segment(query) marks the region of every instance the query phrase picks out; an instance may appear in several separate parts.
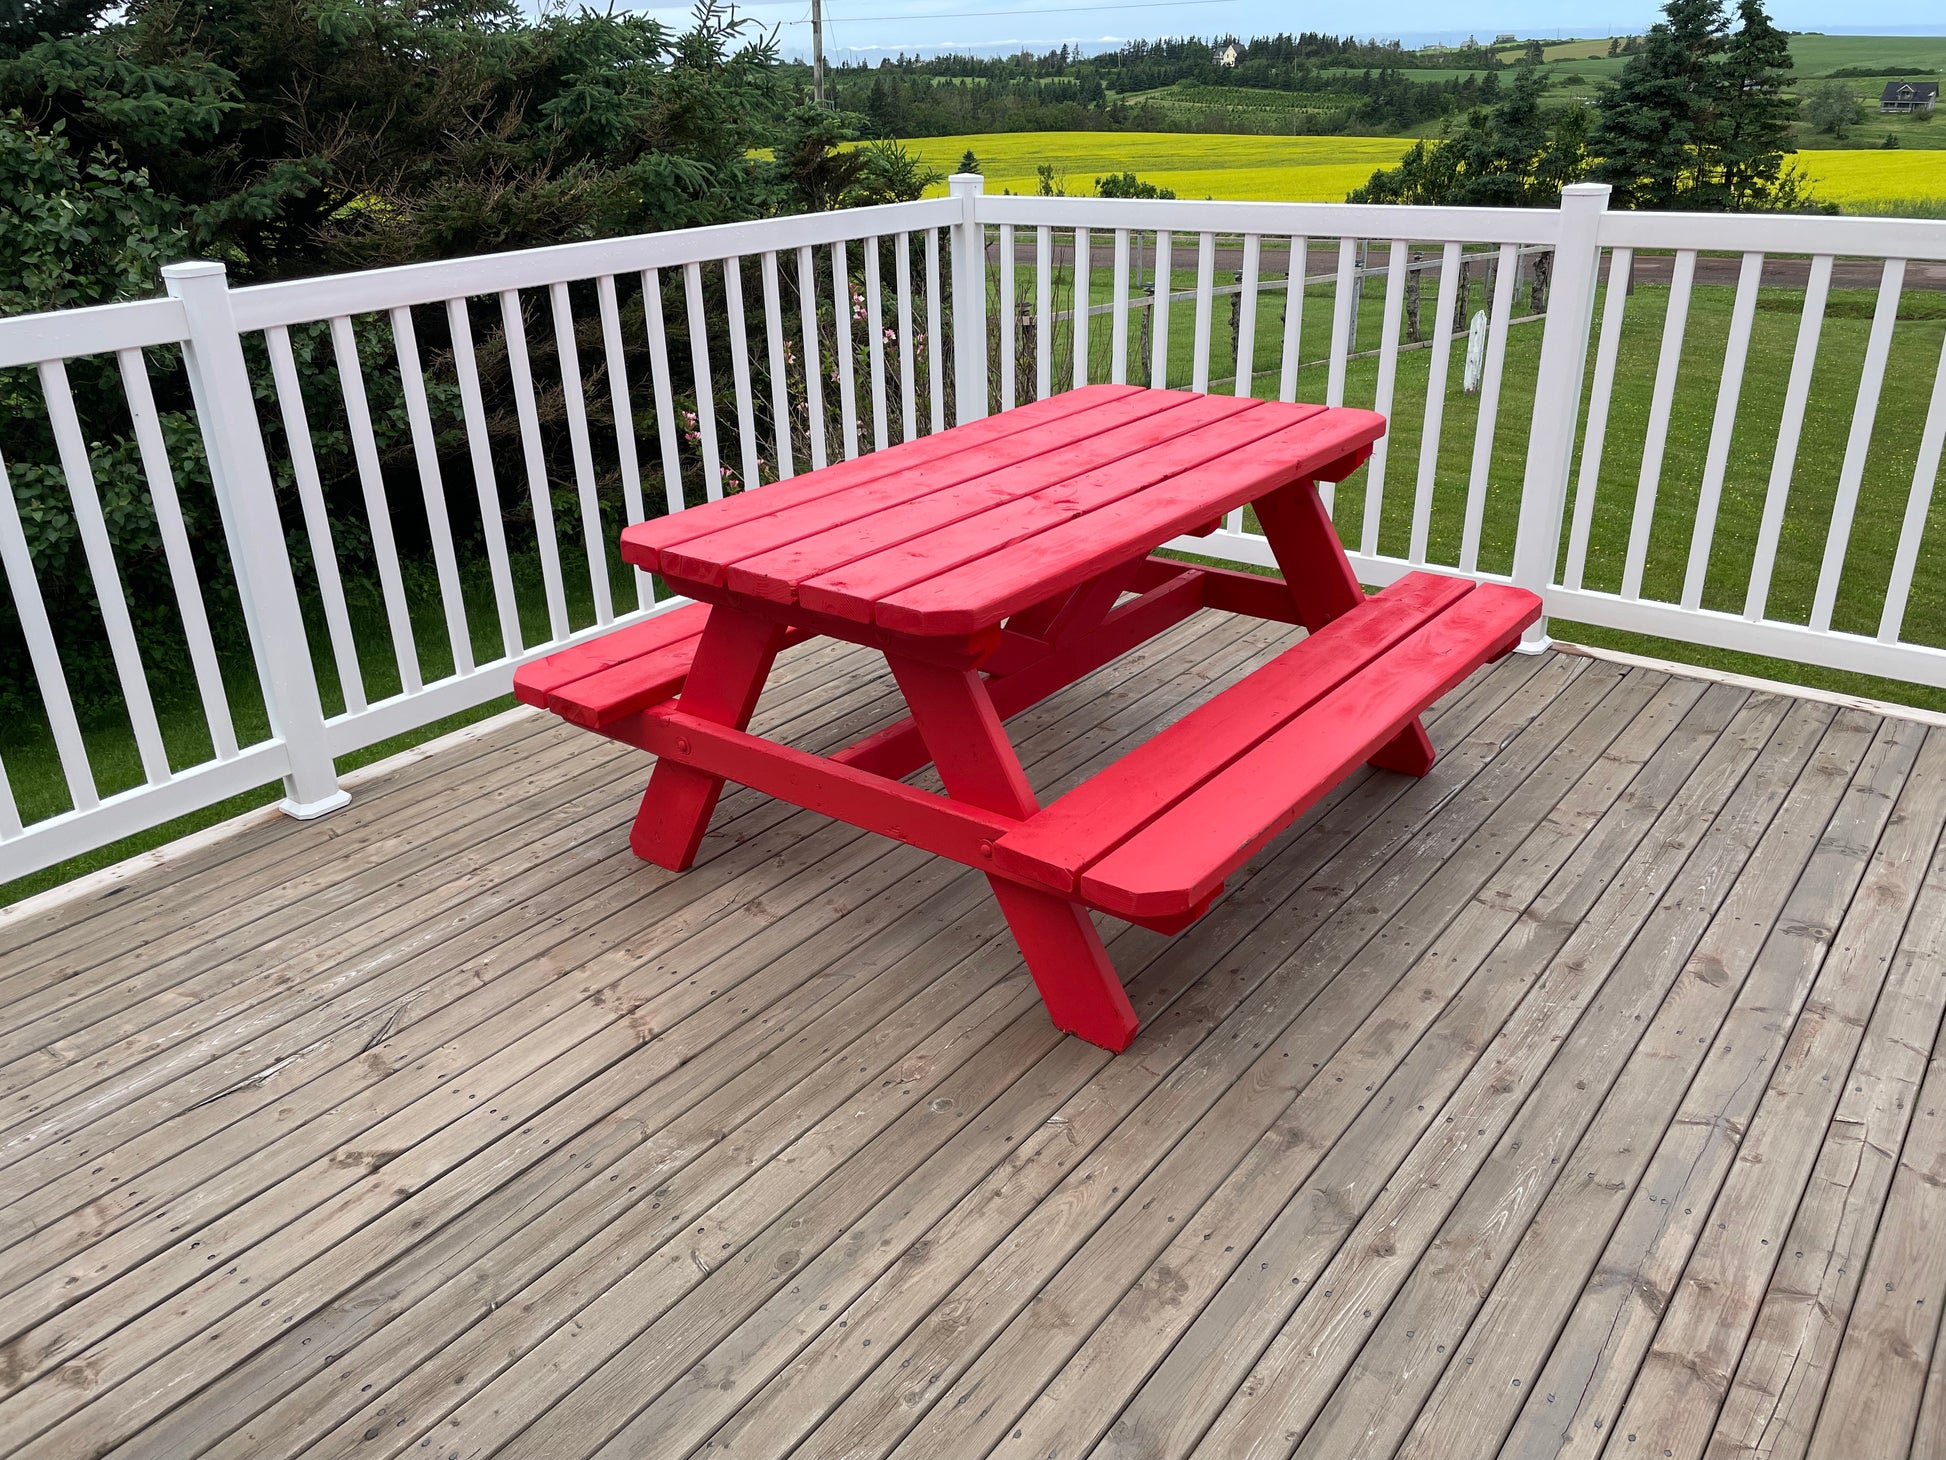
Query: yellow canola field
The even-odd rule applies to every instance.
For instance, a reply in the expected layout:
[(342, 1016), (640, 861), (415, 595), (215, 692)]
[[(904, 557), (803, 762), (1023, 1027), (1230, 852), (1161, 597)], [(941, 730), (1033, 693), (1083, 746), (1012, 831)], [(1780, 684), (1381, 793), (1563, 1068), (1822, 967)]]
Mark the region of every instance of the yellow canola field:
[[(1096, 177), (1133, 170), (1141, 179), (1174, 189), (1180, 197), (1278, 201), (1340, 201), (1377, 169), (1394, 165), (1412, 144), (1411, 139), (1380, 137), (1276, 137), (1172, 133), (1073, 132), (1069, 133), (1006, 133), (915, 139), (904, 145), (931, 166), (950, 173), (969, 147), (975, 152), (991, 192), (1033, 193), (1037, 188), (1036, 166), (1048, 161), (1070, 195), (1093, 195)], [(1946, 150), (1873, 150), (1800, 151), (1793, 160), (1815, 184), (1816, 195), (1841, 204), (1900, 198), (1946, 198)]]
[(1802, 151), (1791, 159), (1813, 183), (1816, 197), (1841, 204), (1913, 198), (1946, 198), (1946, 150), (1861, 150)]
[(932, 167), (951, 173), (969, 147), (975, 152), (990, 192), (1034, 193), (1037, 189), (1037, 165), (1050, 162), (1070, 195), (1094, 195), (1096, 177), (1127, 171), (1176, 191), (1179, 197), (1283, 201), (1342, 201), (1347, 192), (1365, 182), (1374, 170), (1395, 165), (1412, 144), (1410, 139), (1358, 137), (1279, 137), (1168, 133), (1072, 132), (1064, 133), (1007, 133), (916, 139), (903, 144)]

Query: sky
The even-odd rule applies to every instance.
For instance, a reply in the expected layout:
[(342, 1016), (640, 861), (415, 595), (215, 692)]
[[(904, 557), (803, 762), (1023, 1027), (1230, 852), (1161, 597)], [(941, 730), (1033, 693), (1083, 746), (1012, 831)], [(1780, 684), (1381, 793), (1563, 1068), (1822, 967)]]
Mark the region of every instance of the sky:
[[(1312, 10), (1270, 0), (1047, 0), (824, 0), (826, 56), (831, 60), (867, 60), (901, 51), (1047, 49), (1066, 42), (1092, 50), (1113, 46), (1128, 38), (1231, 32), (1243, 36), (1305, 29), (1402, 39), (1411, 44), (1463, 41), (1467, 35), (1598, 36), (1639, 32), (1657, 15), (1657, 5), (1626, 0), (1588, 0), (1571, 8), (1550, 0), (1381, 0), (1359, 5), (1354, 23), (1340, 6)], [(1946, 34), (1939, 0), (1770, 0), (1772, 18), (1785, 28), (1839, 33)], [(809, 54), (809, 0), (739, 0), (738, 11), (777, 28), (786, 54)], [(687, 20), (688, 9), (631, 5), (677, 26)]]

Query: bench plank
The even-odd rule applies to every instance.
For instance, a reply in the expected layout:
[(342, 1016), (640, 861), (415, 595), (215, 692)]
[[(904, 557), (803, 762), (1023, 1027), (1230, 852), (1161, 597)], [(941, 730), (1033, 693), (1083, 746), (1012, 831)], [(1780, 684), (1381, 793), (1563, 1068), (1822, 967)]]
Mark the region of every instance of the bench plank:
[(995, 865), (1069, 893), (1082, 872), (1299, 714), (1465, 597), (1475, 587), (1470, 581), (1428, 573), (1412, 573), (1304, 640), (1048, 806), (994, 846)]
[(1199, 398), (1184, 392), (1170, 392), (1162, 402), (1140, 395), (1093, 402), (1066, 415), (899, 471), (879, 474), (863, 484), (841, 483), (747, 521), (716, 527), (681, 544), (661, 549), (658, 563), (665, 575), (713, 586), (724, 584), (730, 565), (834, 528), (868, 519), (876, 512), (1035, 458), (1074, 449), (1090, 438), (1128, 423), (1151, 420), (1195, 403)]
[(1274, 732), (1084, 872), (1078, 885), (1084, 899), (1106, 911), (1158, 917), (1192, 907), (1407, 723), (1476, 668), (1508, 651), (1540, 613), (1540, 599), (1520, 589), (1483, 585)]
[[(1328, 469), (1352, 469), (1386, 428), (1384, 418), (1369, 412), (1340, 408), (1312, 416), (1247, 448), (1095, 510), (1077, 512), (1053, 499), (1035, 499), (1039, 517), (1025, 511), (1007, 543), (989, 548), (987, 555), (882, 599), (874, 609), (874, 623), (902, 632), (933, 634), (972, 632), (1078, 583), (1119, 561), (1290, 483), (1321, 475)], [(978, 531), (978, 520), (955, 530)]]
[(944, 432), (927, 435), (781, 482), (626, 527), (621, 537), (623, 559), (649, 571), (659, 567), (659, 554), (666, 548), (818, 498), (828, 492), (905, 471), (1071, 414), (1080, 402), (1095, 404), (1136, 393), (1138, 386), (1098, 385), (1039, 401)]
[(683, 643), (691, 644), (701, 634), (708, 612), (706, 604), (690, 604), (614, 631), (521, 666), (514, 674), (514, 694), (522, 703), (547, 708), (550, 696), (571, 684), (637, 658)]

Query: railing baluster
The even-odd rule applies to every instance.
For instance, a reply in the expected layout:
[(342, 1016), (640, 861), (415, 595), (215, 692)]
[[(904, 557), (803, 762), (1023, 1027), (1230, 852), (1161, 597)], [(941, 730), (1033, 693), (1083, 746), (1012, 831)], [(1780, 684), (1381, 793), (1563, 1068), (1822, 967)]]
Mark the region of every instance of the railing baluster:
[(720, 500), (723, 494), (722, 469), (716, 428), (713, 385), (708, 346), (708, 319), (703, 296), (700, 262), (690, 262), (683, 266), (685, 297), (696, 408), (697, 429), (702, 457), (705, 492), (709, 501)]
[(1886, 599), (1877, 636), (1882, 643), (1894, 643), (1899, 640), (1919, 551), (1929, 516), (1934, 487), (1946, 442), (1946, 337), (1942, 338), (1940, 355)]
[(279, 326), (266, 330), (266, 341), (281, 415), (326, 622), (346, 713), (363, 712), (367, 705), (355, 639), (351, 630), (338, 561), (287, 328)]
[(1283, 342), (1278, 400), (1288, 403), (1295, 401), (1300, 355), (1305, 277), (1308, 266), (1308, 237), (1294, 236), (1290, 239), (1287, 259)]
[[(632, 403), (629, 389), (616, 286), (612, 275), (602, 275), (596, 279), (598, 303), (617, 451), (617, 463), (623, 492), (626, 521), (631, 525), (644, 521), (644, 506)], [(647, 609), (654, 604), (653, 576), (639, 569), (631, 569), (636, 591), (638, 609)]]
[[(1403, 312), (1404, 290), (1408, 259), (1405, 239), (1391, 242), (1383, 307), (1379, 365), (1373, 410), (1391, 420)], [(1376, 556), (1389, 440), (1389, 431), (1377, 440), (1367, 466), (1364, 517), (1361, 529), (1361, 552)]]
[(151, 786), (168, 782), (172, 775), (130, 615), (126, 593), (115, 558), (87, 448), (63, 360), (40, 362), (38, 373), (73, 514), (146, 779)]
[(858, 454), (858, 430), (852, 326), (854, 306), (851, 297), (847, 246), (842, 240), (831, 244), (832, 288), (840, 394), (841, 418), (846, 459), (854, 459)]
[(100, 801), (51, 625), (33, 566), (4, 459), (0, 461), (0, 568), (6, 572), (17, 616), (33, 668), (73, 808), (78, 811), (92, 810)]
[(1639, 598), (1658, 491), (1698, 251), (1685, 248), (1676, 255), (1656, 377), (1654, 386), (1622, 583), (1622, 597), (1631, 599)]
[(1502, 244), (1499, 251), (1496, 283), (1489, 322), (1489, 340), (1483, 373), (1462, 540), (1460, 570), (1470, 574), (1477, 570), (1486, 496), (1492, 463), (1492, 454), (1517, 267), (1518, 245)]
[(1077, 388), (1087, 385), (1090, 379), (1090, 356), (1091, 252), (1092, 248), (1090, 230), (1078, 227), (1073, 234), (1074, 256), (1072, 298), (1073, 330), (1073, 384)]
[(1739, 401), (1765, 255), (1752, 251), (1743, 256), (1726, 347), (1714, 419), (1704, 465), (1681, 602), (1684, 608), (1695, 609), (1701, 604)]
[(936, 227), (925, 230), (925, 247), (927, 279), (927, 351), (932, 433), (938, 433), (946, 427), (944, 335), (942, 317), (939, 235)]
[(742, 483), (745, 490), (761, 485), (756, 429), (754, 395), (749, 357), (746, 314), (742, 278), (742, 260), (741, 256), (726, 258), (723, 263), (730, 349), (736, 404)]
[[(1612, 401), (1615, 372), (1632, 268), (1632, 249), (1624, 247), (1611, 250), (1602, 324), (1588, 412), (1588, 422), (1579, 468), (1563, 584), (1575, 591), (1582, 588), (1595, 501), (1598, 491), (1607, 424)], [(1450, 303), (1442, 296), (1442, 305), (1450, 311)]]
[(911, 233), (902, 233), (897, 236), (895, 270), (897, 296), (900, 373), (901, 425), (902, 441), (911, 441), (918, 433), (918, 417), (916, 399), (917, 370), (913, 319), (913, 291), (911, 273)]
[(18, 836), (25, 830), (4, 765), (4, 758), (0, 758), (0, 842)]
[(1173, 240), (1170, 230), (1159, 230), (1155, 236), (1155, 265), (1151, 298), (1151, 342), (1150, 383), (1152, 387), (1167, 387), (1169, 371), (1169, 321), (1172, 266)]
[(173, 473), (154, 400), (144, 354), (139, 348), (116, 351), (118, 366), (183, 627), (194, 676), (217, 760), (234, 759), (238, 750), (231, 714)]
[[(1260, 235), (1253, 233), (1244, 236), (1240, 286), (1235, 365), (1232, 384), (1233, 396), (1254, 396), (1255, 323), (1258, 308), (1261, 241)], [(1226, 515), (1225, 524), (1227, 530), (1237, 533), (1245, 531), (1245, 513), (1239, 507)]]
[(523, 313), (518, 291), (508, 289), (499, 295), (504, 340), (514, 392), (542, 572), (545, 600), (548, 607), (551, 639), (563, 639), (570, 633), (551, 495), (539, 429), (538, 413), (526, 342)]
[(470, 635), (458, 573), (457, 560), (414, 327), (409, 307), (391, 309), (389, 316), (417, 469), (421, 485), (437, 579), (456, 673), (468, 674), (475, 668)]
[(659, 275), (656, 269), (646, 269), (641, 275), (646, 336), (650, 355), (652, 384), (667, 512), (672, 514), (685, 508), (685, 499), (674, 411), (672, 378)]
[(999, 251), (998, 287), (1000, 310), (998, 335), (1000, 348), (999, 381), (1000, 406), (1003, 411), (1017, 405), (1016, 373), (1018, 312), (1014, 228), (1012, 224), (1001, 224), (998, 229)]
[(1053, 327), (1052, 289), (1053, 285), (1053, 230), (1042, 225), (1036, 229), (1036, 261), (1035, 350), (1037, 399), (1046, 399), (1052, 392), (1051, 340)]
[(1809, 398), (1834, 262), (1831, 255), (1816, 255), (1812, 260), (1779, 430), (1743, 612), (1744, 619), (1757, 622), (1765, 616), (1770, 585)]
[(1335, 407), (1343, 404), (1352, 329), (1357, 302), (1358, 271), (1357, 266), (1357, 240), (1345, 237), (1340, 239), (1337, 269), (1334, 289), (1332, 335), (1329, 347), (1326, 404)]
[(812, 468), (819, 469), (828, 463), (828, 447), (823, 390), (821, 357), (817, 316), (814, 253), (808, 245), (798, 248), (799, 309), (806, 387), (808, 424), (807, 433)]
[(1253, 233), (1244, 236), (1241, 271), (1235, 372), (1233, 378), (1233, 396), (1254, 396), (1254, 367), (1256, 318), (1259, 302), (1259, 281), (1261, 262), (1261, 236)]
[(1126, 383), (1130, 292), (1130, 232), (1126, 229), (1115, 229), (1114, 235), (1113, 292), (1111, 338), (1110, 381), (1116, 384)]
[(1819, 632), (1829, 630), (1875, 423), (1907, 265), (1904, 259), (1886, 259), (1867, 347), (1812, 610), (1810, 628)]
[[(523, 638), (505, 533), (504, 522), (466, 301), (463, 297), (447, 300), (446, 309), (467, 438), (504, 655), (510, 658), (520, 655), (523, 647)], [(321, 496), (317, 512), (322, 522), (323, 509)], [(289, 389), (296, 390), (294, 369)], [(318, 533), (313, 531), (314, 551)], [(284, 346), (288, 364), (288, 342)]]
[(885, 362), (880, 252), (881, 240), (874, 235), (864, 241), (864, 287), (866, 298), (874, 450), (884, 450), (889, 443), (887, 386)]
[(579, 507), (581, 512), (590, 583), (597, 623), (611, 623), (614, 616), (604, 537), (574, 322), (567, 284), (558, 282), (549, 286), (559, 373), (562, 382)]
[(775, 251), (765, 251), (761, 257), (761, 271), (778, 480), (794, 477), (794, 466), (790, 427), (790, 406), (788, 372), (783, 327), (778, 263)]
[(403, 592), (402, 577), (352, 322), (348, 316), (333, 316), (329, 324), (354, 454), (368, 518), (368, 528), (377, 564), (395, 658), (403, 690), (413, 694), (423, 687), (408, 606)]
[(1457, 283), (1463, 256), (1463, 244), (1451, 241), (1444, 245), (1429, 364), (1428, 382), (1408, 553), (1409, 562), (1423, 565), (1427, 560), (1431, 511), (1438, 470), (1446, 390), (1452, 346), (1452, 322), (1458, 295)]
[(1207, 392), (1209, 388), (1212, 323), (1214, 291), (1214, 233), (1204, 232), (1199, 235), (1192, 352), (1192, 389), (1198, 392)]

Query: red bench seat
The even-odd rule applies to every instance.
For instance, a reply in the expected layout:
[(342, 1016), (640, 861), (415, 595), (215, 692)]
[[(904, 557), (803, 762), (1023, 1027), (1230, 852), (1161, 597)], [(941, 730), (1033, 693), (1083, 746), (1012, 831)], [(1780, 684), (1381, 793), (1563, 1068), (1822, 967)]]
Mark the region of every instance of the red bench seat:
[(994, 842), (993, 865), (1010, 876), (1039, 882), (1102, 910), (1140, 920), (1173, 920), (1195, 915), (1220, 892), (1223, 881), (1339, 781), (1474, 670), (1508, 652), (1541, 611), (1539, 598), (1522, 590), (1415, 572), (1322, 628)]
[(550, 710), (572, 723), (598, 729), (678, 694), (686, 678), (709, 611), (704, 604), (691, 604), (611, 632), (520, 667), (514, 675), (514, 693), (521, 702)]

